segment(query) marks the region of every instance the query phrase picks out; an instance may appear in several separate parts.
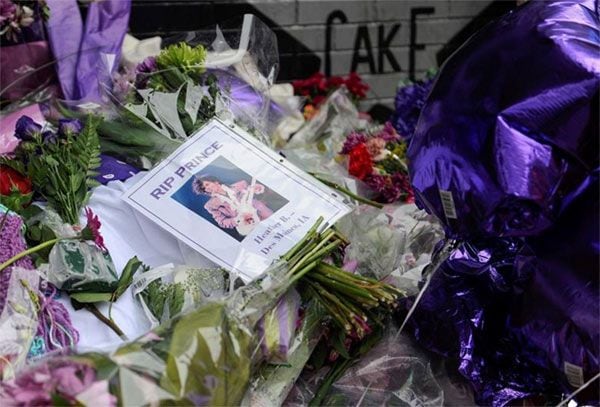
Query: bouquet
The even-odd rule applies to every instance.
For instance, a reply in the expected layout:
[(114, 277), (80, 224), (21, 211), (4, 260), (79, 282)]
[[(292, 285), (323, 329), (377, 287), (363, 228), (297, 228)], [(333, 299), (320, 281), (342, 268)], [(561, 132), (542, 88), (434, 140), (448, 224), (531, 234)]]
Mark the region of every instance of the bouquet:
[(340, 154), (345, 157), (349, 174), (364, 182), (376, 195), (374, 199), (379, 202), (390, 203), (400, 201), (409, 203), (414, 201), (414, 196), (410, 184), (406, 159), (407, 144), (389, 122), (382, 128), (371, 131), (354, 131), (347, 136)]
[(434, 84), (435, 74), (431, 71), (425, 79), (413, 83), (411, 82), (401, 84), (395, 97), (395, 110), (390, 120), (398, 133), (402, 135), (405, 139), (410, 140), (415, 130), (421, 111), (425, 105), (425, 101)]
[[(148, 58), (138, 65), (134, 71), (126, 70), (115, 75), (112, 90), (108, 91), (115, 103), (116, 111), (104, 120), (98, 128), (103, 152), (124, 159), (142, 167), (149, 167), (173, 151), (208, 120), (215, 115), (219, 89), (215, 75), (206, 73), (204, 66), (206, 51), (202, 45), (192, 47), (185, 43), (177, 43), (162, 50), (158, 56)], [(63, 111), (69, 116), (73, 112)]]
[(358, 74), (354, 72), (350, 73), (346, 78), (339, 76), (325, 77), (322, 73), (318, 72), (306, 79), (293, 81), (294, 93), (307, 99), (303, 109), (303, 113), (306, 120), (310, 120), (314, 116), (321, 105), (327, 98), (330, 95), (338, 89), (343, 86), (348, 90), (352, 100), (356, 104), (366, 97), (366, 93), (369, 89), (368, 85), (364, 83)]

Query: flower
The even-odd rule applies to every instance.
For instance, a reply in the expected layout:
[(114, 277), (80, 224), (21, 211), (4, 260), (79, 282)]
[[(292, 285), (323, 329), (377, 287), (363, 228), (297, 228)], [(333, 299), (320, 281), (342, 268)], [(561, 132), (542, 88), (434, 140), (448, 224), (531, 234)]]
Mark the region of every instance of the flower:
[(42, 139), (44, 144), (53, 144), (57, 143), (58, 139), (57, 135), (54, 132), (50, 131), (44, 131), (42, 134)]
[(87, 223), (85, 227), (81, 232), (81, 236), (84, 240), (89, 241), (93, 241), (99, 249), (105, 252), (108, 251), (104, 244), (104, 240), (100, 233), (101, 222), (99, 220), (98, 216), (94, 214), (90, 208), (85, 208), (85, 214), (87, 218)]
[[(126, 68), (121, 72), (116, 72), (113, 77), (113, 91), (114, 93), (120, 101), (125, 101), (129, 93), (135, 88), (134, 84), (136, 80), (136, 71), (130, 68)], [(142, 62), (138, 66), (144, 63)]]
[(315, 108), (315, 106), (311, 104), (307, 104), (304, 108), (303, 113), (305, 120), (309, 120), (313, 117), (314, 117), (317, 111)]
[(362, 81), (361, 77), (355, 72), (352, 72), (345, 81), (345, 85), (348, 90), (354, 95), (356, 99), (363, 99), (366, 97), (366, 93), (369, 89), (368, 85)]
[(22, 27), (27, 27), (31, 25), (34, 21), (33, 14), (33, 10), (30, 8), (26, 6), (22, 6), (19, 13), (19, 10), (17, 13), (19, 20), (19, 25)]
[(354, 148), (349, 154), (349, 162), (348, 166), (350, 174), (362, 180), (373, 171), (372, 160), (366, 145), (363, 142)]
[(135, 87), (143, 89), (147, 87), (150, 76), (158, 70), (158, 66), (157, 64), (156, 57), (152, 56), (151, 57), (147, 57), (144, 61), (138, 64), (135, 69), (136, 78), (135, 79)]
[(312, 100), (314, 105), (317, 106), (318, 106), (324, 102), (326, 98), (326, 96), (324, 95), (316, 95)]
[(156, 65), (162, 69), (172, 69), (177, 68), (188, 74), (195, 74), (199, 75), (205, 72), (204, 62), (206, 57), (206, 50), (201, 44), (193, 47), (184, 42), (180, 42), (169, 46), (162, 50), (156, 58)]
[(366, 183), (370, 188), (379, 193), (382, 193), (384, 189), (386, 186), (387, 181), (387, 177), (380, 174), (378, 174), (374, 172), (374, 173), (370, 174), (365, 180)]
[(395, 99), (395, 111), (391, 119), (394, 127), (403, 137), (410, 139), (414, 133), (420, 113), (425, 103), (426, 98), (433, 86), (434, 81), (433, 77), (425, 80), (409, 84), (400, 88), (397, 93)]
[(345, 81), (342, 77), (338, 76), (332, 76), (327, 79), (327, 87), (330, 89), (336, 89), (338, 88), (345, 83)]
[(72, 405), (78, 402), (88, 405), (116, 406), (116, 398), (108, 393), (108, 383), (104, 381), (96, 381), (96, 372), (92, 366), (67, 360), (52, 360), (35, 367), (21, 374), (15, 379), (0, 383), (0, 404), (5, 405), (55, 405), (57, 400), (68, 405)]
[(138, 74), (142, 73), (145, 74), (154, 73), (158, 68), (157, 64), (156, 57), (152, 56), (146, 58), (143, 62), (139, 63), (136, 67), (136, 73)]
[(42, 126), (29, 117), (24, 115), (18, 119), (15, 128), (15, 137), (23, 141), (30, 141), (34, 140), (37, 135), (39, 135), (42, 129)]
[(348, 154), (358, 145), (366, 142), (367, 141), (367, 137), (363, 134), (356, 132), (352, 132), (346, 139), (343, 146), (342, 151), (339, 153), (344, 154)]
[(379, 137), (375, 137), (368, 140), (366, 143), (367, 148), (374, 162), (375, 161), (380, 161), (384, 159), (389, 152), (385, 149), (386, 145), (386, 141)]
[(32, 192), (32, 185), (30, 180), (22, 174), (8, 166), (0, 165), (0, 195), (9, 195), (16, 189), (20, 194), (24, 195), (28, 194)]
[(78, 134), (82, 131), (83, 127), (82, 123), (77, 119), (60, 119), (58, 126), (58, 135), (65, 137), (72, 136)]
[(0, 25), (1, 25), (7, 22), (10, 23), (15, 17), (17, 6), (10, 0), (0, 0)]
[(390, 121), (389, 121), (387, 122), (386, 122), (383, 128), (378, 134), (378, 136), (387, 142), (394, 141), (398, 141), (402, 139), (395, 129)]

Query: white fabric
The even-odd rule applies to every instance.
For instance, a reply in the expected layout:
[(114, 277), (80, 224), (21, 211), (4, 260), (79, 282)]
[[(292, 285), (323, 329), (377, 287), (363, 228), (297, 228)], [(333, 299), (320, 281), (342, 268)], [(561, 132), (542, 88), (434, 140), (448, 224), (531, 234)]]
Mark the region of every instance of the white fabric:
[[(102, 224), (100, 231), (119, 274), (129, 259), (136, 256), (145, 264), (153, 268), (169, 263), (180, 265), (184, 264), (203, 267), (216, 267), (213, 263), (179, 241), (169, 233), (133, 209), (120, 198), (123, 193), (145, 175), (143, 171), (125, 182), (115, 181), (95, 189), (88, 205), (98, 216)], [(63, 295), (60, 300), (67, 308), (71, 316), (73, 324), (80, 333), (79, 348), (83, 350), (90, 349), (111, 349), (122, 343), (121, 339), (109, 328), (101, 322), (87, 310), (75, 311), (71, 305), (68, 296)], [(150, 329), (150, 324), (129, 288), (112, 307), (112, 317), (129, 339), (135, 339)], [(97, 306), (104, 315), (108, 316), (108, 303)], [(85, 225), (85, 217), (80, 220)]]

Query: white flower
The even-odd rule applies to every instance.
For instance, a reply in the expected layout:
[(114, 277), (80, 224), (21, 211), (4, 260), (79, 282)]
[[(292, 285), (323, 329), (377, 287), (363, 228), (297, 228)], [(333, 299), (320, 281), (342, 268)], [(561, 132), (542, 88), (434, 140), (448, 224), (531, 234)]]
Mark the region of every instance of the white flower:
[(34, 21), (33, 14), (33, 10), (30, 8), (26, 6), (22, 6), (19, 15), (19, 23), (21, 27), (27, 27), (31, 25)]

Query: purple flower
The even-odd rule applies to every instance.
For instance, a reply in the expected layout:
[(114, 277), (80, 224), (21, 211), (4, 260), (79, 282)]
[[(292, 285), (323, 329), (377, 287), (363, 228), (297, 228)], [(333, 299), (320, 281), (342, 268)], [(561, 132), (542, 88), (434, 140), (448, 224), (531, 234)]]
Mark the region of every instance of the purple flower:
[(54, 132), (50, 131), (44, 131), (42, 134), (42, 139), (44, 144), (53, 144), (57, 143), (58, 139), (57, 135)]
[(378, 135), (378, 136), (387, 142), (396, 141), (400, 140), (400, 138), (399, 134), (398, 134), (390, 121), (386, 122), (384, 127)]
[(23, 141), (32, 141), (41, 132), (42, 126), (37, 123), (32, 119), (28, 116), (23, 116), (18, 119), (15, 128), (15, 137)]
[(74, 135), (80, 133), (83, 127), (80, 121), (76, 119), (60, 119), (58, 126), (58, 134), (62, 136)]
[(15, 19), (16, 9), (16, 5), (10, 0), (0, 0), (0, 26), (6, 22), (10, 22)]
[(385, 188), (387, 183), (387, 179), (385, 176), (378, 174), (373, 173), (365, 179), (366, 184), (373, 190), (379, 193), (382, 193)]
[(136, 86), (138, 88), (146, 88), (149, 77), (153, 73), (158, 70), (157, 62), (156, 61), (156, 57), (148, 57), (141, 63), (136, 66), (136, 75), (137, 73)]
[(151, 73), (155, 72), (158, 68), (156, 60), (156, 57), (152, 56), (147, 58), (142, 62), (136, 66), (136, 73)]
[(392, 117), (392, 122), (395, 128), (401, 136), (407, 139), (411, 138), (415, 130), (420, 113), (425, 103), (425, 101), (433, 85), (434, 77), (426, 80), (410, 84), (399, 89), (395, 98), (395, 112)]
[(348, 154), (358, 145), (367, 141), (367, 137), (363, 134), (355, 132), (352, 132), (347, 138), (344, 143), (341, 153), (342, 154)]

